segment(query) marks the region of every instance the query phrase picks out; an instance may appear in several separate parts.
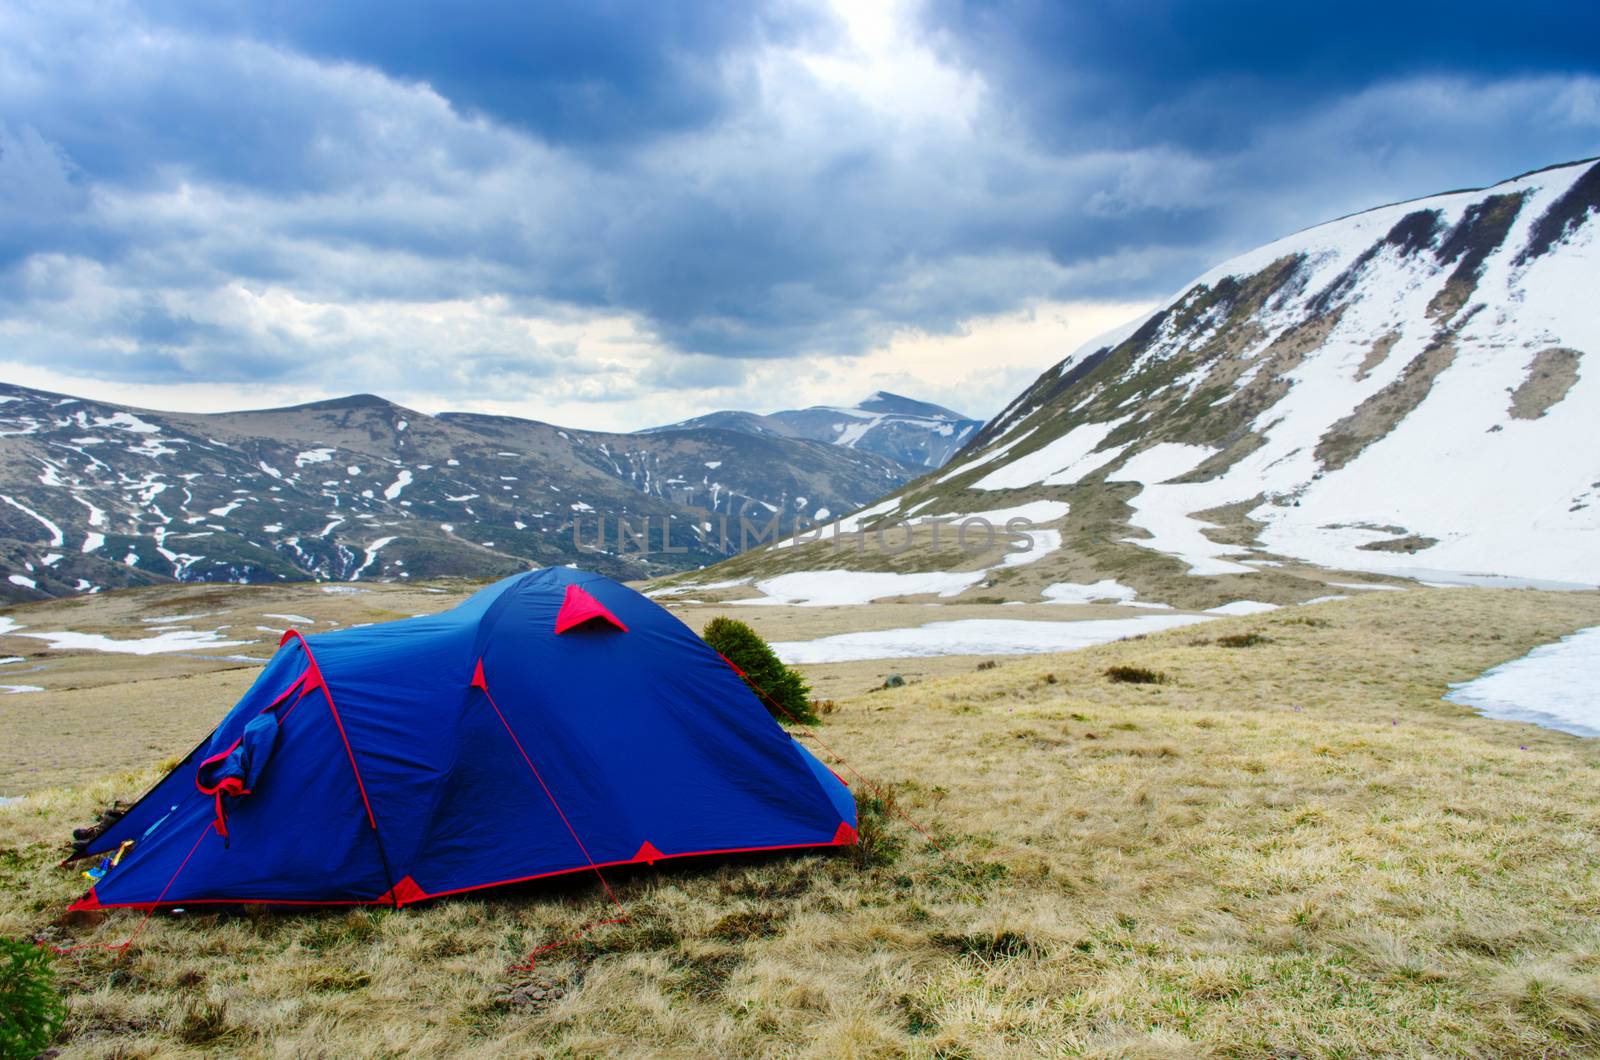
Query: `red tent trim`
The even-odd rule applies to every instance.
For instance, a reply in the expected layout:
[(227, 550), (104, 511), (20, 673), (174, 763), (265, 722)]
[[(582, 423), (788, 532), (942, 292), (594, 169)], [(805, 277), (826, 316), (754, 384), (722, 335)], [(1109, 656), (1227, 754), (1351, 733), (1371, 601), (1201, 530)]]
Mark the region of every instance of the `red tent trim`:
[[(242, 897), (189, 899), (154, 903), (99, 903), (92, 891), (72, 906), (72, 910), (121, 908), (152, 909), (164, 906), (224, 905), (233, 904), (297, 906), (387, 906), (395, 904), (390, 891), (372, 900), (302, 900)], [(600, 863), (592, 867), (587, 865), (435, 892), (425, 892), (406, 876), (396, 888), (402, 904), (571, 874), (640, 863), (635, 859)], [(674, 854), (657, 853), (658, 860), (817, 848), (839, 845), (851, 845), (856, 842), (855, 830), (842, 821), (840, 828), (832, 841), (682, 852)]]
[(378, 902), (382, 904), (392, 904), (397, 907), (428, 898), (426, 893), (414, 880), (411, 876), (407, 875), (398, 882), (394, 887), (379, 898)]
[(564, 599), (557, 616), (554, 631), (558, 635), (585, 623), (596, 621), (607, 623), (622, 632), (627, 632), (627, 627), (601, 603), (579, 585), (570, 583), (566, 588)]

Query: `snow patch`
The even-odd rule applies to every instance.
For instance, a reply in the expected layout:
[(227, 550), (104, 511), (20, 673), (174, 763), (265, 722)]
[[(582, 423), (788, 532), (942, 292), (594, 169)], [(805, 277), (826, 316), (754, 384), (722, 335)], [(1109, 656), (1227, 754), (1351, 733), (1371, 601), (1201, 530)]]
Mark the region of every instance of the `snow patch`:
[(1127, 603), (1133, 601), (1137, 595), (1135, 590), (1112, 579), (1105, 579), (1092, 583), (1076, 583), (1064, 582), (1052, 584), (1041, 589), (1041, 596), (1050, 603), (1072, 604), (1107, 603)]
[(60, 527), (51, 520), (7, 495), (0, 495), (1, 500), (34, 519), (44, 526), (51, 536), (50, 544), (57, 547), (64, 545), (64, 535)]
[(840, 634), (810, 641), (776, 642), (771, 646), (785, 663), (800, 664), (951, 655), (990, 655), (1033, 654), (1074, 650), (1135, 636), (1210, 621), (1209, 617), (1194, 614), (1069, 622), (991, 619), (940, 621), (916, 627)]
[(1600, 685), (1600, 627), (1588, 627), (1556, 642), (1536, 647), (1523, 657), (1495, 667), (1471, 681), (1456, 685), (1444, 698), (1449, 701), (1472, 708), (1489, 717), (1507, 720), (1524, 721), (1587, 737), (1600, 736), (1600, 700), (1595, 691)]
[(90, 651), (120, 654), (147, 655), (186, 651), (198, 648), (219, 648), (243, 645), (254, 642), (221, 639), (221, 630), (205, 631), (180, 630), (163, 633), (153, 637), (130, 639), (115, 639), (99, 634), (64, 631), (16, 634), (25, 637), (47, 641), (51, 650), (66, 651)]
[[(1090, 454), (1116, 429), (1131, 417), (1123, 417), (1109, 421), (1079, 425), (1053, 441), (996, 469), (974, 483), (971, 488), (990, 490), (1022, 488), (1044, 484), (1059, 485), (1071, 484), (1117, 454), (1101, 454), (1098, 463)], [(1063, 477), (1072, 472), (1070, 479)]]
[(95, 427), (111, 428), (141, 434), (156, 434), (160, 432), (160, 428), (126, 411), (119, 411), (108, 417), (96, 418), (92, 421)]
[(394, 535), (377, 539), (365, 547), (365, 561), (351, 574), (351, 581), (358, 580), (362, 573), (366, 571), (376, 560), (381, 550), (395, 540)]
[(1107, 481), (1132, 481), (1144, 483), (1160, 483), (1187, 473), (1218, 451), (1208, 447), (1177, 443), (1160, 443), (1131, 457), (1120, 467), (1106, 476)]
[(1206, 613), (1227, 616), (1239, 616), (1265, 613), (1279, 609), (1279, 605), (1247, 600), (1241, 600), (1231, 602), (1208, 609)]
[(964, 572), (919, 572), (911, 573), (832, 571), (796, 572), (757, 582), (754, 587), (766, 594), (765, 598), (731, 601), (738, 605), (836, 606), (862, 604), (885, 597), (933, 593), (946, 597), (957, 595), (984, 579), (987, 570)]
[(1010, 519), (1022, 519), (1032, 523), (1052, 522), (1066, 516), (1070, 510), (1068, 502), (1049, 500), (1038, 500), (1007, 508), (979, 511), (970, 513), (922, 517), (919, 522), (941, 519), (954, 520), (956, 525), (965, 520), (981, 519), (998, 528), (1003, 528)]
[(745, 577), (736, 579), (705, 583), (694, 583), (665, 587), (647, 591), (644, 595), (651, 598), (676, 595), (692, 591), (701, 592), (744, 585), (748, 583), (750, 579)]

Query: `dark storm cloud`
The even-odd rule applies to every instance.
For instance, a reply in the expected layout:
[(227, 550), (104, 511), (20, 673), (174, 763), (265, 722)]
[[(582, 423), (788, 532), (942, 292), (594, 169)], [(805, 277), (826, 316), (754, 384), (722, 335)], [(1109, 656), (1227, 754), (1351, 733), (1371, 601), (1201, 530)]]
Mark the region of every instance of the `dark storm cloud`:
[(398, 4), (384, 0), (343, 0), (333, 3), (233, 0), (227, 3), (159, 3), (148, 9), (169, 24), (257, 38), (321, 59), (371, 66), (396, 79), (427, 83), (465, 114), (481, 114), (528, 131), (551, 143), (630, 146), (643, 138), (703, 126), (729, 113), (739, 88), (720, 66), (723, 55), (767, 42), (785, 42), (823, 30), (824, 22), (800, 7), (773, 3), (643, 3), (612, 0), (484, 0), (455, 4)]
[(0, 118), (0, 274), (32, 253), (48, 248), (71, 247), (76, 223), (89, 207), (89, 187), (63, 152), (28, 126), (12, 130)]
[[(129, 379), (303, 379), (373, 390), (359, 375), (399, 362), (437, 370), (438, 386), (466, 391), (586, 372), (576, 349), (530, 341), (504, 315), (621, 314), (681, 357), (642, 382), (687, 389), (738, 376), (716, 360), (857, 352), (905, 328), (942, 331), (1043, 298), (1121, 300), (1157, 297), (1228, 254), (1332, 215), (1596, 152), (1600, 134), (1599, 9), (1569, 5), (1342, 5), (1336, 15), (1293, 4), (933, 2), (909, 31), (971, 83), (881, 105), (817, 74), (797, 53), (854, 47), (829, 14), (792, 4), (547, 4), (57, 3), (0, 7), (0, 314), (17, 336), (7, 356)], [(494, 300), (475, 324), (440, 326), (426, 352), (361, 309)]]
[(1562, 0), (1533, 0), (1513, 5), (1475, 0), (1347, 0), (1338, 4), (1248, 0), (1123, 0), (1113, 4), (1058, 3), (1051, 0), (930, 0), (924, 19), (947, 51), (995, 78), (1041, 133), (1059, 145), (1139, 145), (1156, 141), (1178, 143), (1203, 151), (1234, 150), (1248, 143), (1262, 126), (1382, 82), (1411, 77), (1446, 75), (1484, 80), (1527, 75), (1593, 73), (1600, 69), (1600, 5)]

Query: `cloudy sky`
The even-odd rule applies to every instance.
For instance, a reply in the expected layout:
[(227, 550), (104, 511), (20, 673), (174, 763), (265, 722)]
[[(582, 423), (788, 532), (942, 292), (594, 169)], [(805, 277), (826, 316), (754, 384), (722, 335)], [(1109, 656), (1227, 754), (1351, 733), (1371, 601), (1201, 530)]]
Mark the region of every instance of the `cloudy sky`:
[(422, 410), (500, 411), (586, 427), (635, 428), (726, 407), (765, 411), (895, 390), (987, 417), (1046, 366), (1230, 254), (1345, 212), (1600, 153), (1600, 4), (1574, 2), (1235, 2), (934, 0), (924, 3), (497, 2), (415, 5), (386, 2), (9, 0), (0, 6), (0, 379), (161, 408), (250, 408), (371, 390)]

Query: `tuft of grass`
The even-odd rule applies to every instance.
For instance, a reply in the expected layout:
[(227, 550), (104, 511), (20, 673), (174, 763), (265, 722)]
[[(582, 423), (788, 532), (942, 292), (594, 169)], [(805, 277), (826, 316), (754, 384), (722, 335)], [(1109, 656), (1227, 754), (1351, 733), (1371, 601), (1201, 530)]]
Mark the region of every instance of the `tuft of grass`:
[(849, 848), (851, 859), (860, 867), (884, 867), (892, 865), (899, 859), (903, 846), (896, 827), (897, 795), (891, 787), (880, 786), (877, 793), (858, 791), (855, 796), (857, 808), (857, 843)]
[(1117, 664), (1105, 669), (1102, 674), (1112, 682), (1134, 684), (1165, 684), (1170, 681), (1165, 673), (1144, 667), (1122, 664)]
[(931, 937), (931, 941), (964, 956), (977, 958), (982, 961), (990, 963), (1008, 958), (1039, 956), (1043, 949), (1032, 939), (1023, 933), (1011, 930), (1000, 930), (992, 932), (981, 932), (958, 935), (938, 933)]
[(1272, 639), (1257, 632), (1252, 631), (1244, 633), (1223, 635), (1216, 638), (1215, 643), (1225, 648), (1245, 648), (1272, 643)]
[(185, 1045), (219, 1045), (232, 1036), (233, 1030), (228, 1018), (229, 1000), (225, 997), (200, 996), (188, 998), (179, 1008), (171, 1028), (172, 1036)]

